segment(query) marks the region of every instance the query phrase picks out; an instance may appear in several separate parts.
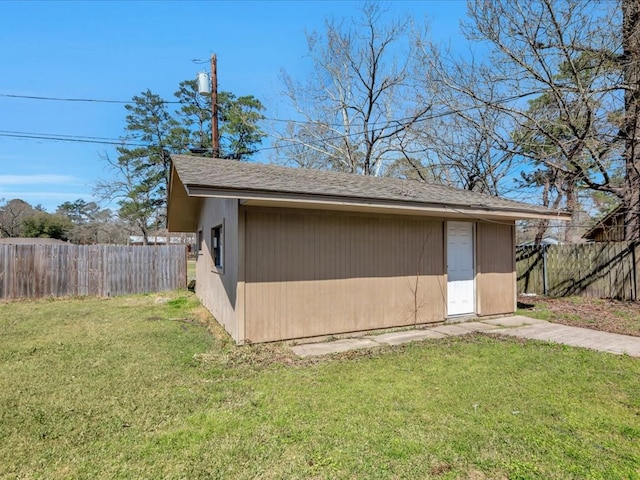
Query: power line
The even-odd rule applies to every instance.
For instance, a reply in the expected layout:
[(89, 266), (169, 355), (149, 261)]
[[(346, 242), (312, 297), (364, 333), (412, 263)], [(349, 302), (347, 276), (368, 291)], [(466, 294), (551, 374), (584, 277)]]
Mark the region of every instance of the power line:
[(100, 140), (115, 141), (119, 140), (112, 137), (100, 137), (90, 136), (74, 135), (66, 134), (44, 133), (30, 132), (14, 131), (10, 131), (0, 130), (0, 134), (23, 135), (37, 135), (50, 137), (54, 137), (75, 138), (81, 139)]
[(20, 132), (0, 131), (0, 137), (54, 141), (85, 143), (122, 146), (143, 147), (148, 145), (139, 143), (135, 143), (123, 140), (105, 138), (101, 137), (86, 137), (70, 135), (47, 134), (43, 134), (24, 132)]
[[(37, 96), (19, 95), (11, 94), (0, 94), (0, 97), (11, 98), (35, 100), (54, 101), (66, 102), (93, 103), (122, 104), (130, 104), (135, 102), (128, 100), (130, 101), (116, 100), (100, 99), (78, 98), (67, 98), (57, 97)], [(172, 101), (160, 100), (164, 103), (171, 104), (179, 104), (179, 101)]]
[[(120, 100), (82, 98), (73, 98), (42, 96), (35, 96), (11, 94), (0, 94), (0, 97), (21, 99), (51, 101), (67, 102), (88, 103), (125, 104), (132, 104), (136, 102), (130, 100), (128, 101)], [(459, 109), (452, 109), (416, 120), (421, 121), (429, 120), (457, 113), (482, 108), (479, 104)], [(310, 120), (279, 119), (277, 118), (263, 117), (264, 120), (275, 122), (305, 124), (317, 124), (321, 123), (331, 126), (340, 126), (343, 124), (337, 123), (326, 123)], [(500, 99), (489, 103), (497, 105), (528, 97), (529, 96), (544, 93), (544, 90), (534, 91)], [(374, 122), (369, 124), (373, 126), (383, 123), (387, 124), (392, 123), (402, 123), (413, 119), (413, 117), (405, 117), (403, 118), (381, 122)], [(177, 101), (168, 101), (160, 99), (164, 104), (180, 104), (183, 102)]]
[[(409, 117), (386, 121), (370, 123), (373, 128), (382, 123), (386, 125), (395, 124), (401, 124), (408, 121), (419, 123), (472, 110), (480, 109), (490, 105), (499, 105), (543, 93), (546, 90), (536, 90), (507, 97), (480, 105), (474, 105), (457, 109), (449, 109), (416, 119)], [(78, 138), (77, 142), (133, 146), (149, 146), (149, 144), (134, 144), (129, 142), (111, 138), (93, 137), (84, 137), (73, 135), (44, 134), (27, 132), (0, 132), (0, 136), (9, 137), (72, 142), (74, 138)], [(0, 94), (0, 97), (22, 98), (26, 99), (60, 101), (106, 103), (129, 104), (134, 103), (130, 101), (48, 97)], [(311, 142), (319, 145), (324, 142), (360, 136), (370, 130), (363, 129), (347, 134), (337, 134), (333, 136), (323, 137), (316, 142)], [(334, 124), (308, 120), (279, 119), (263, 117), (264, 120), (275, 122), (283, 122), (297, 124), (316, 124), (332, 126), (339, 126), (343, 124)], [(249, 152), (237, 152), (242, 154), (255, 153), (281, 148), (281, 146), (272, 146), (253, 149)], [(272, 135), (267, 135), (283, 143), (294, 145), (301, 142)], [(164, 103), (178, 104), (182, 102), (168, 102)]]

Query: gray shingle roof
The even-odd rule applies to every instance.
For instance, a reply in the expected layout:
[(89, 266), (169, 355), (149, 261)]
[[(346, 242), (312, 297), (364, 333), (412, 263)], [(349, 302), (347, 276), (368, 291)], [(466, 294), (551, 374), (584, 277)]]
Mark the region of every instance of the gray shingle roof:
[(542, 207), (486, 194), (439, 185), (400, 179), (357, 175), (330, 171), (286, 167), (267, 164), (255, 163), (181, 155), (172, 155), (172, 160), (181, 181), (186, 187), (213, 188), (218, 190), (239, 191), (238, 197), (242, 199), (242, 193), (250, 192), (258, 194), (272, 193), (310, 196), (335, 197), (346, 202), (357, 200), (390, 202), (484, 209), (496, 211), (526, 212), (551, 216), (559, 213)]

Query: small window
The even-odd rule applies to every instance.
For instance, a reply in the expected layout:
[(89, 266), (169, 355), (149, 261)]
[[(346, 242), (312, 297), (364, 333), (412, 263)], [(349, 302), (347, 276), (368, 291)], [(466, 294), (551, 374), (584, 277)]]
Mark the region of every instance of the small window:
[(223, 230), (223, 225), (221, 224), (211, 229), (211, 237), (212, 253), (213, 263), (215, 268), (221, 270), (223, 267), (223, 256), (224, 252), (223, 245), (224, 241)]
[(198, 238), (197, 239), (197, 246), (196, 244), (197, 251), (197, 255), (201, 255), (204, 249), (204, 245), (203, 243), (204, 241), (203, 234), (202, 230), (199, 230), (197, 234)]

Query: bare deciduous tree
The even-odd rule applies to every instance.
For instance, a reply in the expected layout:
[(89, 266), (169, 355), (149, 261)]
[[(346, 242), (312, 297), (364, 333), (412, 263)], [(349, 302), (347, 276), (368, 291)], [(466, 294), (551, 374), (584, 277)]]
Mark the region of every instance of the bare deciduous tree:
[(299, 84), (283, 71), (283, 78), (287, 94), (301, 119), (280, 133), (278, 144), (280, 156), (289, 162), (308, 166), (309, 152), (318, 159), (313, 165), (367, 175), (382, 175), (386, 167), (410, 154), (411, 134), (410, 127), (424, 119), (431, 107), (417, 101), (419, 85), (412, 73), (412, 62), (416, 59), (410, 39), (411, 23), (406, 19), (385, 23), (381, 21), (387, 13), (377, 2), (368, 2), (362, 7), (362, 18), (347, 25), (332, 20), (326, 22), (325, 34), (314, 33), (307, 35), (309, 55), (313, 63), (313, 75), (307, 83)]
[[(577, 191), (583, 188), (616, 196), (637, 220), (628, 219), (629, 233), (635, 228), (638, 239), (637, 221), (640, 184), (638, 170), (640, 155), (635, 147), (638, 136), (637, 118), (638, 82), (638, 6), (636, 0), (621, 0), (622, 4), (568, 0), (498, 0), (490, 2), (475, 0), (468, 3), (469, 21), (464, 28), (467, 37), (490, 51), (487, 61), (479, 65), (459, 58), (435, 56), (432, 48), (424, 57), (426, 66), (432, 70), (440, 89), (450, 91), (465, 105), (487, 107), (506, 119), (498, 131), (491, 124), (485, 129), (496, 141), (494, 147), (528, 161), (532, 167), (548, 171), (546, 175), (529, 178), (551, 178), (567, 209), (578, 213)], [(473, 81), (462, 72), (473, 71)]]
[[(424, 94), (430, 98), (437, 107), (432, 114), (428, 122), (417, 123), (412, 129), (416, 136), (416, 141), (424, 147), (423, 160), (424, 168), (429, 172), (434, 181), (469, 190), (495, 195), (502, 195), (509, 192), (513, 185), (512, 177), (515, 155), (506, 148), (504, 133), (510, 129), (509, 119), (503, 113), (443, 85), (439, 77), (445, 69), (437, 46), (427, 46), (423, 44), (421, 62), (423, 71), (420, 76), (424, 83)], [(478, 84), (473, 69), (457, 69), (448, 71), (471, 90), (476, 92), (483, 87), (487, 97), (497, 96), (493, 85)], [(438, 69), (431, 68), (433, 64), (438, 64)]]
[(24, 233), (24, 220), (31, 216), (35, 213), (34, 208), (28, 203), (20, 199), (13, 199), (5, 202), (4, 199), (0, 199), (0, 237), (21, 237)]

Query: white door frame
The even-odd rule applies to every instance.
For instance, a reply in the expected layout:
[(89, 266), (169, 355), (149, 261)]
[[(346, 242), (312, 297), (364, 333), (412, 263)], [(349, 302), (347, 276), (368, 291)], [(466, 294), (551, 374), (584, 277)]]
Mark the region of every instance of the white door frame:
[[(475, 274), (476, 270), (475, 239), (475, 222), (447, 221), (446, 237), (447, 261), (447, 317), (471, 315), (476, 314), (476, 291)], [(451, 240), (460, 229), (470, 237), (467, 242), (460, 242), (451, 243)]]

